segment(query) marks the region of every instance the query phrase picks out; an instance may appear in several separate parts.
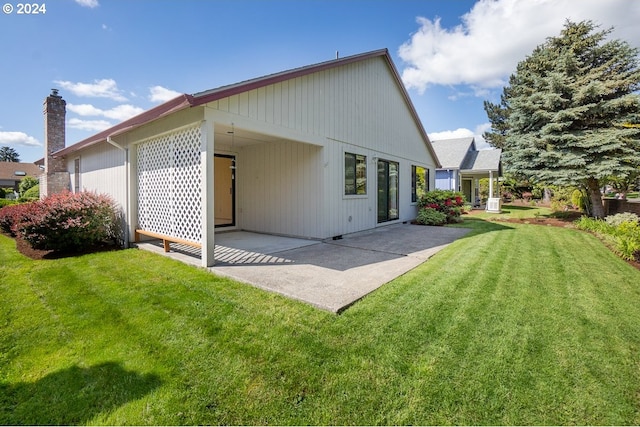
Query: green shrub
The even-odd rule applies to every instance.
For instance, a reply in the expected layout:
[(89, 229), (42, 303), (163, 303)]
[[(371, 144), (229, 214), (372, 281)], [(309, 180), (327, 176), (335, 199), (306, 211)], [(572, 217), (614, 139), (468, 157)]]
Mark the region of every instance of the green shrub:
[(39, 185), (38, 184), (34, 186), (25, 191), (19, 199), (20, 202), (34, 201), (39, 199), (40, 197)]
[(571, 202), (575, 209), (585, 210), (585, 198), (584, 194), (581, 190), (577, 189), (575, 189), (572, 193), (571, 198)]
[(427, 209), (434, 210), (444, 215), (444, 220), (439, 224), (454, 223), (461, 222), (461, 216), (464, 211), (464, 197), (462, 193), (449, 190), (433, 190), (425, 193), (418, 201), (418, 216), (415, 221), (421, 224), (427, 224), (423, 220), (428, 218), (439, 219), (439, 215), (435, 216), (431, 211), (422, 212)]
[(0, 208), (7, 206), (14, 205), (18, 203), (16, 200), (6, 199), (0, 199)]
[(608, 217), (603, 220), (584, 217), (575, 222), (577, 228), (595, 233), (621, 257), (626, 260), (640, 260), (640, 221), (637, 220), (637, 215), (629, 214), (617, 214)]
[(443, 225), (447, 223), (447, 215), (433, 208), (427, 207), (419, 210), (416, 220), (417, 224), (428, 225)]
[(20, 182), (19, 186), (18, 191), (21, 196), (23, 196), (26, 191), (39, 184), (39, 182), (37, 178), (30, 176), (25, 176)]
[(607, 216), (605, 219), (606, 223), (616, 227), (626, 222), (633, 222), (637, 223), (640, 222), (640, 217), (633, 213), (627, 212), (620, 213), (613, 215)]
[(625, 260), (633, 260), (637, 258), (640, 253), (640, 221), (636, 220), (629, 221), (622, 221), (616, 228), (616, 250)]
[(597, 233), (608, 234), (613, 234), (615, 228), (604, 221), (605, 220), (583, 216), (575, 222), (576, 227), (583, 230)]
[(564, 212), (568, 210), (571, 206), (564, 200), (552, 200), (551, 203), (550, 208), (552, 212)]

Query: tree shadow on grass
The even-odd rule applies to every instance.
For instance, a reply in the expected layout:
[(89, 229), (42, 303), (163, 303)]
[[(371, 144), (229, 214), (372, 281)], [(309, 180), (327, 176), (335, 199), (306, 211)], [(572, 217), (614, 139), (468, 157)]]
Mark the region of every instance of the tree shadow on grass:
[(108, 362), (85, 368), (75, 366), (52, 373), (34, 382), (24, 382), (12, 384), (0, 383), (0, 425), (71, 425), (86, 424), (96, 416), (102, 413), (106, 413), (149, 393), (161, 384), (160, 378), (153, 374), (142, 374), (124, 369), (119, 363)]
[(533, 206), (535, 207), (516, 205), (503, 205), (502, 208), (503, 211), (524, 211), (538, 209), (538, 207)]
[(489, 232), (509, 230), (513, 230), (514, 227), (508, 225), (508, 223), (499, 223), (479, 218), (469, 217), (471, 218), (465, 217), (467, 218), (463, 218), (463, 222), (456, 224), (451, 224), (446, 227), (463, 228), (467, 228), (471, 230), (471, 232), (461, 237), (466, 238), (474, 236), (480, 234)]

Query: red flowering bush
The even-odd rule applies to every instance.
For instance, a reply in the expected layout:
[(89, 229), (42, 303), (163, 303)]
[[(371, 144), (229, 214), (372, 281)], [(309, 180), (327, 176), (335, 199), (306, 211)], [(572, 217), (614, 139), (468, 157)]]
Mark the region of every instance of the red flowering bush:
[(82, 250), (95, 245), (115, 242), (118, 237), (118, 227), (117, 212), (112, 199), (106, 196), (88, 192), (78, 193), (66, 192), (52, 195), (42, 200), (20, 205), (11, 206), (0, 210), (0, 226), (4, 232), (8, 230), (12, 235), (23, 238), (33, 249), (64, 251)]
[(15, 204), (3, 207), (0, 211), (0, 230), (5, 233), (9, 234), (14, 237), (16, 236), (16, 224), (23, 218), (26, 216), (31, 204)]
[(449, 190), (433, 190), (425, 193), (420, 199), (418, 203), (419, 212), (416, 220), (419, 224), (430, 225), (441, 225), (449, 223), (454, 223), (461, 222), (461, 215), (464, 211), (464, 197), (462, 193)]

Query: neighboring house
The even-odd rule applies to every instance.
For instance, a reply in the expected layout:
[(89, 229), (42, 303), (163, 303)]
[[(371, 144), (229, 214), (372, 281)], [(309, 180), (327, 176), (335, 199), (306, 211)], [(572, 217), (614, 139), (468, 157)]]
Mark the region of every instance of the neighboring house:
[(416, 217), (416, 180), (433, 179), (439, 163), (412, 103), (388, 52), (384, 49), (320, 63), (194, 94), (180, 96), (69, 147), (64, 147), (64, 132), (55, 129), (64, 125), (64, 101), (55, 91), (45, 100), (47, 184), (44, 191), (50, 193), (66, 188), (110, 194), (122, 208), (129, 240), (137, 229), (201, 245), (203, 266), (213, 265), (214, 230), (244, 230), (314, 239), (324, 239), (373, 228), (380, 225), (408, 221)]
[(5, 189), (10, 188), (17, 192), (18, 192), (20, 181), (27, 176), (28, 176), (38, 179), (42, 173), (42, 169), (34, 163), (8, 162), (0, 162), (0, 187)]
[(466, 200), (470, 202), (475, 206), (479, 206), (482, 202), (479, 189), (479, 180), (483, 178), (490, 178), (490, 191), (489, 198), (499, 198), (497, 180), (501, 173), (501, 149), (477, 150), (474, 137), (432, 141), (432, 145), (442, 166), (436, 170), (435, 187), (439, 189), (461, 191), (465, 196)]

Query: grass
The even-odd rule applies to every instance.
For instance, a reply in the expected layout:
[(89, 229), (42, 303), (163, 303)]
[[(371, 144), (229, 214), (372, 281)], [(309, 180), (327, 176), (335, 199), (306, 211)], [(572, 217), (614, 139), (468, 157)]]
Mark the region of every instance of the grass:
[(499, 214), (482, 211), (473, 211), (471, 215), (475, 218), (490, 220), (511, 219), (524, 219), (542, 217), (548, 217), (553, 215), (553, 211), (548, 207), (538, 206), (503, 205)]
[(532, 225), (497, 224), (470, 218), (462, 225), (474, 228), (468, 237), (458, 240), (424, 264), (379, 289), (339, 316), (142, 251), (130, 250), (35, 262), (16, 253), (12, 239), (0, 237), (0, 424), (254, 424), (404, 424), (617, 424), (640, 424), (640, 272), (619, 259), (591, 235), (574, 230)]

